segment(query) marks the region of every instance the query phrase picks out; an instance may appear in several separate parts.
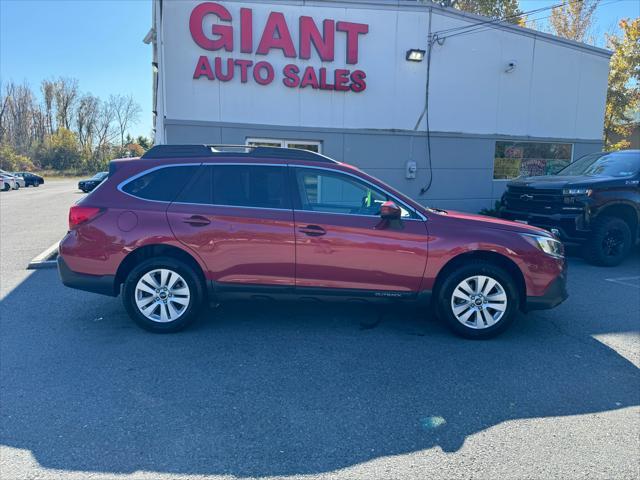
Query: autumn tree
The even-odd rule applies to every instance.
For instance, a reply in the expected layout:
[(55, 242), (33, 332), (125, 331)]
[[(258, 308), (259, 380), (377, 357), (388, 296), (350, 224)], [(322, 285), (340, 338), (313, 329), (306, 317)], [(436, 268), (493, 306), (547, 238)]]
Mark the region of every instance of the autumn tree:
[(75, 105), (79, 95), (78, 79), (60, 78), (54, 83), (54, 91), (53, 91), (56, 109), (56, 119), (58, 128), (64, 128), (70, 131), (72, 123)]
[(595, 12), (600, 0), (563, 0), (562, 5), (552, 9), (549, 25), (552, 33), (561, 37), (580, 42), (591, 42), (589, 35), (593, 21)]
[(109, 101), (110, 105), (113, 110), (120, 135), (120, 145), (122, 148), (125, 144), (125, 134), (128, 128), (139, 120), (141, 109), (139, 105), (135, 101), (131, 95), (127, 96), (121, 95), (111, 95)]
[(605, 115), (604, 136), (603, 140), (607, 150), (615, 150), (629, 147), (630, 143), (628, 139), (633, 130), (633, 113), (640, 111), (640, 17), (633, 20), (627, 19), (621, 20), (619, 24), (621, 31), (621, 35), (607, 35), (607, 46), (614, 52), (610, 62), (610, 68)]
[(522, 16), (522, 12), (519, 8), (519, 4), (518, 0), (442, 0), (440, 3), (445, 6), (452, 7), (467, 12), (498, 19), (504, 19), (510, 23), (522, 25), (523, 21)]

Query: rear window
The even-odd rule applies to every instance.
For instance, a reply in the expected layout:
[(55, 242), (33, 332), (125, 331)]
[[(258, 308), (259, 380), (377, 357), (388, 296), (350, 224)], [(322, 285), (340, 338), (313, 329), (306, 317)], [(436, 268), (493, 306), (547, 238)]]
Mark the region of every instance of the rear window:
[(172, 202), (178, 194), (199, 168), (199, 166), (177, 166), (160, 168), (149, 172), (128, 182), (122, 187), (122, 191), (131, 195), (148, 200)]
[(290, 208), (290, 200), (287, 185), (286, 167), (229, 165), (229, 166), (218, 165), (213, 168), (213, 204), (220, 205), (285, 209)]

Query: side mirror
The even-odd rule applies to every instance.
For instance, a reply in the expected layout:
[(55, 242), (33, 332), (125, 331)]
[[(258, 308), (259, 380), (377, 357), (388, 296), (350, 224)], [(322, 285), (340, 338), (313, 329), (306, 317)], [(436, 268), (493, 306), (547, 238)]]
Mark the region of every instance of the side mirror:
[(381, 218), (390, 220), (395, 219), (401, 219), (401, 209), (392, 201), (385, 201), (381, 206), (380, 210), (380, 214)]

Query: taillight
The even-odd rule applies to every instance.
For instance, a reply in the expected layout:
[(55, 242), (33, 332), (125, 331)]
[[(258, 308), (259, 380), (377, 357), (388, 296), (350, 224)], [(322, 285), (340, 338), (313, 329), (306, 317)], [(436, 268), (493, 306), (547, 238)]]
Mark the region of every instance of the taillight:
[(70, 208), (69, 215), (69, 229), (73, 229), (75, 227), (81, 224), (91, 220), (97, 216), (102, 210), (96, 207), (87, 207), (75, 205)]

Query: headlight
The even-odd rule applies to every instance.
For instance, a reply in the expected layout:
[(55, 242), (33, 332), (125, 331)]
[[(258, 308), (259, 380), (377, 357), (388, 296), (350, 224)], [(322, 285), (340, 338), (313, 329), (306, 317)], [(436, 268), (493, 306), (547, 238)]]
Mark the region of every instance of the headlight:
[(525, 240), (531, 244), (545, 253), (553, 257), (558, 258), (564, 258), (564, 248), (563, 243), (551, 237), (526, 234), (521, 234)]
[(592, 192), (592, 189), (582, 188), (569, 188), (567, 189), (563, 189), (563, 193), (564, 195), (577, 196), (590, 196)]

